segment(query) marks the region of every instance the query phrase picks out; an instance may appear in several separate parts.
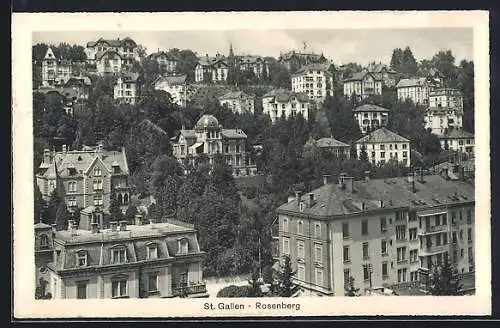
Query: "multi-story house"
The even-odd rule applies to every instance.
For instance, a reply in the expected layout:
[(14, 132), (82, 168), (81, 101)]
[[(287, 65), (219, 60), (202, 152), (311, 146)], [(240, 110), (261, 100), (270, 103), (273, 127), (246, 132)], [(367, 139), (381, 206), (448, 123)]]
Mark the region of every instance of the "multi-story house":
[(139, 74), (137, 73), (125, 72), (121, 72), (123, 73), (119, 73), (114, 86), (114, 99), (121, 102), (131, 104), (135, 104), (138, 96), (139, 90), (138, 84)]
[(150, 55), (149, 56), (150, 59), (156, 60), (159, 66), (161, 71), (163, 71), (167, 73), (172, 73), (176, 72), (177, 67), (178, 63), (178, 58), (175, 58), (172, 54), (162, 51), (158, 50), (157, 52)]
[(98, 207), (107, 212), (111, 197), (116, 197), (124, 212), (130, 201), (129, 182), (128, 184), (129, 172), (125, 150), (117, 151), (111, 151), (103, 150), (102, 146), (92, 147), (86, 147), (82, 150), (68, 150), (64, 144), (61, 151), (54, 152), (48, 149), (44, 149), (43, 160), (36, 175), (36, 181), (44, 199), (49, 200), (52, 193), (55, 189), (58, 195), (64, 199), (69, 210), (73, 211), (78, 208)]
[(88, 100), (90, 92), (91, 86), (91, 81), (89, 77), (79, 75), (81, 76), (72, 76), (64, 80), (63, 88), (73, 89), (77, 94), (77, 98), (80, 100), (84, 101)]
[(200, 58), (198, 63), (195, 68), (195, 82), (210, 83), (210, 82), (217, 83), (225, 83), (227, 80), (229, 70), (229, 66), (227, 60), (221, 55), (217, 54), (215, 58), (210, 57), (206, 56)]
[(69, 61), (56, 58), (51, 47), (48, 47), (47, 51), (42, 61), (42, 86), (58, 86), (63, 84), (64, 80), (70, 78), (72, 74), (72, 63)]
[(317, 140), (315, 140), (315, 146), (323, 150), (328, 151), (334, 154), (338, 157), (346, 158), (350, 158), (350, 145), (335, 139), (336, 138), (330, 137), (324, 137), (326, 138), (321, 138)]
[(212, 165), (216, 154), (222, 154), (225, 158), (228, 164), (232, 167), (234, 176), (247, 176), (256, 174), (256, 165), (252, 163), (252, 159), (246, 149), (246, 143), (247, 135), (240, 129), (223, 129), (216, 118), (211, 115), (203, 115), (196, 124), (193, 130), (188, 130), (182, 129), (177, 136), (172, 138), (173, 148), (173, 155), (183, 164), (190, 160), (194, 161), (201, 154), (205, 154)]
[(390, 110), (373, 104), (365, 104), (359, 106), (353, 110), (355, 119), (357, 121), (361, 131), (364, 134), (379, 128), (387, 125)]
[(301, 114), (305, 120), (308, 120), (309, 114), (309, 109), (311, 104), (308, 95), (304, 93), (297, 93), (284, 89), (275, 89), (263, 95), (262, 99), (263, 113), (270, 116), (271, 120), (273, 122), (282, 117), (286, 119), (297, 116), (299, 114)]
[(162, 90), (170, 94), (174, 103), (175, 103), (182, 107), (185, 107), (187, 102), (187, 90), (186, 75), (167, 75), (165, 74), (158, 77), (153, 83), (155, 90)]
[(106, 50), (108, 51), (96, 55), (95, 62), (96, 60), (96, 67), (97, 73), (101, 75), (110, 74), (116, 74), (120, 73), (125, 65), (123, 63), (123, 57), (117, 51), (113, 50)]
[(260, 79), (269, 76), (269, 65), (267, 61), (261, 56), (250, 55), (235, 56), (235, 63), (237, 68), (242, 71), (252, 71), (256, 77)]
[(360, 158), (364, 149), (370, 162), (375, 165), (383, 165), (391, 160), (398, 162), (404, 166), (409, 167), (411, 163), (410, 158), (410, 141), (407, 139), (391, 131), (384, 127), (382, 127), (366, 135), (357, 141), (356, 142), (356, 147), (358, 158)]
[(92, 41), (88, 42), (85, 51), (87, 58), (87, 62), (90, 64), (96, 64), (99, 58), (101, 58), (103, 53), (109, 51), (113, 51), (119, 54), (123, 65), (126, 66), (131, 66), (135, 61), (139, 60), (138, 50), (137, 45), (134, 40), (127, 37), (121, 40), (119, 38), (116, 40), (107, 40), (100, 38), (96, 41)]
[(219, 98), (219, 103), (223, 106), (227, 106), (232, 112), (240, 114), (245, 113), (254, 113), (254, 108), (255, 96), (246, 93), (242, 91), (236, 91), (234, 92), (230, 92), (223, 95)]
[(396, 86), (397, 92), (397, 96), (399, 100), (404, 101), (408, 99), (419, 105), (429, 105), (429, 96), (430, 92), (434, 90), (437, 86), (436, 82), (427, 78), (410, 78), (408, 79), (401, 79)]
[(49, 285), (50, 281), (50, 274), (47, 265), (53, 260), (53, 241), (52, 228), (51, 226), (40, 221), (34, 225), (34, 234), (35, 268), (36, 272), (35, 277), (35, 281), (38, 291), (37, 290), (38, 297), (42, 298), (46, 296), (50, 291)]
[(52, 98), (51, 103), (59, 102), (65, 110), (68, 115), (73, 115), (76, 105), (87, 99), (82, 98), (82, 94), (79, 93), (79, 89), (71, 88), (65, 88), (55, 87), (49, 86), (51, 87), (41, 87), (34, 91), (35, 92), (43, 93), (46, 98)]
[(378, 78), (382, 80), (384, 86), (391, 88), (395, 86), (396, 84), (396, 80), (398, 75), (396, 71), (395, 71), (383, 64), (379, 63), (380, 64), (370, 65), (367, 70), (373, 74)]
[(200, 250), (195, 228), (191, 225), (175, 221), (145, 224), (141, 219), (136, 217), (137, 224), (130, 224), (126, 221), (110, 221), (109, 226), (104, 226), (93, 217), (82, 215), (78, 228), (72, 219), (68, 224), (68, 229), (53, 231), (53, 246), (52, 261), (46, 265), (50, 276), (49, 287), (53, 299), (99, 299), (142, 298), (199, 297), (208, 297), (202, 275), (202, 261), (205, 253)]
[(442, 149), (453, 150), (462, 153), (466, 153), (472, 155), (474, 154), (474, 138), (475, 140), (474, 134), (463, 130), (457, 130), (453, 129), (447, 133), (439, 136), (440, 143)]
[(474, 181), (467, 178), (451, 179), (446, 175), (426, 175), (420, 172), (408, 176), (385, 179), (371, 179), (368, 173), (365, 179), (358, 181), (342, 173), (336, 183), (325, 178), (325, 185), (305, 195), (298, 194), (277, 209), (278, 217), (278, 240), (279, 256), (288, 255), (296, 272), (295, 281), (304, 289), (320, 295), (344, 296), (347, 283), (354, 277), (354, 288), (359, 288), (362, 293), (378, 287), (388, 287), (395, 290), (410, 290), (417, 291), (428, 288), (429, 274), (435, 266), (439, 266), (447, 256), (461, 275), (474, 274)]
[(300, 69), (304, 66), (312, 64), (328, 64), (328, 59), (322, 54), (308, 53), (302, 52), (290, 51), (279, 55), (278, 62), (279, 63), (284, 66), (288, 70), (293, 73)]
[(429, 106), (426, 113), (425, 120), (425, 129), (431, 129), (432, 133), (439, 135), (445, 134), (449, 131), (455, 129), (459, 130), (462, 129), (463, 109), (463, 98), (461, 93), (459, 90), (451, 88), (440, 88), (442, 89), (437, 89), (429, 93)]
[(292, 91), (294, 92), (307, 94), (310, 100), (318, 105), (322, 103), (328, 95), (333, 96), (333, 82), (334, 84), (333, 75), (329, 70), (330, 65), (320, 64), (311, 64), (303, 67), (291, 76), (291, 83)]
[(374, 74), (364, 70), (365, 71), (353, 73), (351, 77), (343, 79), (343, 92), (344, 96), (349, 97), (355, 95), (359, 100), (364, 99), (370, 96), (377, 95), (382, 95), (382, 79)]

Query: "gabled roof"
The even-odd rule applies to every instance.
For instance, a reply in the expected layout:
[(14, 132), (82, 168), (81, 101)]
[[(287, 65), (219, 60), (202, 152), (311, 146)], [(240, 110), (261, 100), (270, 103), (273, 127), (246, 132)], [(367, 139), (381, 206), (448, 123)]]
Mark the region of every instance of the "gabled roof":
[(121, 40), (119, 39), (114, 40), (114, 39), (108, 40), (110, 39), (103, 39), (102, 37), (95, 41), (91, 41), (87, 43), (87, 47), (94, 47), (99, 43), (106, 43), (111, 47), (119, 47), (124, 43), (127, 41), (136, 44), (135, 41), (128, 37), (125, 38)]
[(393, 70), (386, 65), (381, 63), (368, 67), (368, 70), (373, 73), (381, 73), (384, 69), (389, 73), (395, 73), (397, 72)]
[(212, 66), (220, 63), (226, 66), (228, 66), (226, 59), (224, 56), (212, 57), (204, 56), (206, 57), (200, 57), (198, 64), (204, 66)]
[(51, 47), (48, 47), (46, 52), (44, 56), (44, 60), (51, 59), (56, 60), (57, 58), (55, 56)]
[(363, 137), (356, 142), (359, 143), (376, 143), (397, 142), (409, 142), (409, 140), (389, 130), (385, 127), (382, 127), (378, 129)]
[(316, 141), (316, 146), (320, 148), (342, 147), (350, 147), (349, 145), (338, 140), (332, 137), (328, 137), (330, 138), (321, 138)]
[(295, 93), (289, 90), (285, 89), (274, 89), (264, 95), (263, 98), (266, 98), (273, 97), (275, 101), (280, 102), (289, 102), (292, 97), (296, 97), (299, 101), (305, 102), (309, 102), (310, 100), (306, 93)]
[(162, 51), (160, 51), (153, 53), (148, 56), (155, 59), (161, 56), (165, 56), (167, 59), (168, 60), (174, 61), (178, 61), (178, 58), (177, 58), (172, 54), (168, 52)]
[(220, 97), (219, 96), (219, 100), (227, 100), (248, 98), (252, 98), (254, 97), (242, 91), (233, 91), (235, 92), (230, 92), (225, 94)]
[(91, 81), (89, 77), (85, 76), (73, 76), (65, 78), (64, 83), (64, 85), (68, 84), (68, 82), (73, 81), (82, 81), (84, 85), (90, 86), (91, 85)]
[(410, 87), (417, 86), (424, 86), (428, 85), (429, 81), (428, 82), (427, 78), (410, 78), (408, 79), (402, 79), (397, 83), (396, 88)]
[(355, 112), (389, 112), (390, 110), (386, 108), (381, 107), (373, 104), (364, 104), (357, 107), (352, 111)]
[(344, 82), (353, 81), (359, 81), (363, 80), (366, 76), (367, 75), (369, 75), (375, 80), (381, 81), (381, 78), (372, 73), (371, 73), (366, 70), (364, 70), (360, 72), (353, 73), (352, 76), (344, 79)]
[(119, 77), (121, 78), (123, 82), (128, 83), (136, 83), (139, 77), (139, 75), (138, 73), (130, 72), (125, 72), (127, 71), (120, 73)]
[(441, 139), (470, 139), (476, 137), (472, 133), (462, 130), (452, 129), (454, 130), (452, 130), (446, 134), (442, 135), (437, 138)]
[(113, 50), (108, 50), (106, 51), (96, 55), (96, 60), (100, 60), (105, 56), (109, 56), (116, 55), (122, 59), (122, 57), (117, 51)]
[(307, 53), (297, 52), (293, 51), (289, 51), (280, 55), (279, 60), (289, 60), (294, 57), (305, 59), (306, 58), (310, 60), (315, 60), (319, 61), (323, 59), (326, 59), (323, 54)]
[(222, 129), (221, 132), (222, 136), (226, 138), (233, 139), (243, 139), (247, 138), (247, 135), (240, 129)]
[(186, 82), (186, 75), (161, 75), (155, 80), (153, 84), (155, 84), (165, 82), (169, 85), (178, 85), (185, 84)]
[(297, 72), (293, 74), (293, 76), (300, 75), (303, 73), (310, 71), (322, 71), (328, 74), (330, 74), (329, 68), (330, 69), (332, 65), (328, 63), (313, 63), (315, 64), (311, 64), (304, 66), (297, 71)]

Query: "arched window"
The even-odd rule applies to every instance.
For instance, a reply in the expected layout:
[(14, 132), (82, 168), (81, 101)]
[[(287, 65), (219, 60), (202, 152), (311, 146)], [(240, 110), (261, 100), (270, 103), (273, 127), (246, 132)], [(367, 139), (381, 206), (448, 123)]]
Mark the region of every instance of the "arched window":
[(40, 237), (40, 248), (48, 248), (49, 246), (49, 240), (47, 235), (43, 234), (41, 234)]
[(128, 194), (124, 194), (123, 199), (123, 204), (127, 205), (129, 202), (129, 198)]

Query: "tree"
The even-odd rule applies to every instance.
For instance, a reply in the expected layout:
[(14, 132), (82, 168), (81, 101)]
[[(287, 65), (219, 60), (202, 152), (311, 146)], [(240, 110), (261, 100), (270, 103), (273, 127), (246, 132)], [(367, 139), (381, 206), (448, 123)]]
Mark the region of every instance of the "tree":
[(279, 296), (284, 297), (291, 297), (296, 289), (296, 285), (293, 282), (293, 277), (297, 274), (292, 268), (290, 257), (287, 255), (285, 255), (283, 264), (280, 265), (280, 271), (278, 272), (279, 290)]
[(368, 162), (368, 153), (367, 155), (366, 145), (364, 144), (362, 144), (360, 154), (359, 159), (364, 162)]
[(456, 269), (449, 260), (447, 256), (445, 256), (442, 266), (435, 266), (432, 273), (429, 289), (430, 294), (434, 296), (447, 296), (460, 295), (461, 285), (458, 278), (458, 273)]
[(456, 73), (455, 58), (450, 49), (445, 51), (440, 51), (434, 55), (432, 59), (433, 67), (437, 69), (441, 73), (445, 76), (445, 85), (449, 87), (456, 87)]
[(346, 291), (346, 296), (351, 296), (349, 297), (358, 296), (359, 288), (356, 288), (355, 285), (355, 281), (354, 277), (350, 276), (348, 277), (348, 281), (345, 287)]
[(63, 230), (67, 228), (69, 218), (70, 218), (69, 214), (67, 210), (66, 204), (63, 201), (58, 204), (56, 212), (56, 216), (55, 223), (58, 230)]
[(403, 50), (399, 48), (394, 49), (392, 55), (390, 65), (391, 68), (399, 73), (401, 73), (406, 76), (410, 76), (414, 75), (417, 71), (418, 67), (416, 60), (410, 48), (408, 46)]
[(118, 221), (122, 220), (123, 216), (123, 213), (120, 207), (121, 204), (119, 202), (116, 196), (114, 194), (110, 196), (110, 204), (109, 208), (110, 218), (111, 221)]
[(136, 206), (132, 205), (129, 205), (127, 208), (125, 215), (125, 219), (131, 224), (133, 224), (135, 219), (135, 215), (139, 214), (139, 211), (138, 211)]
[(291, 89), (291, 77), (290, 73), (285, 67), (278, 63), (273, 63), (275, 64), (271, 64), (269, 69), (270, 71), (271, 80), (271, 84), (277, 88), (280, 88)]
[(252, 272), (252, 276), (250, 280), (249, 279), (249, 283), (251, 287), (250, 292), (248, 296), (251, 297), (262, 297), (263, 295), (261, 287), (262, 287), (263, 283), (260, 279), (258, 271), (254, 269)]
[(46, 204), (42, 197), (42, 194), (38, 186), (35, 181), (34, 184), (34, 219), (35, 223), (40, 222), (42, 218), (42, 214), (45, 208)]
[(469, 132), (474, 133), (474, 108), (475, 104), (474, 99), (474, 65), (473, 61), (461, 60), (459, 67), (459, 72), (457, 78), (457, 87), (461, 90), (463, 97), (463, 106), (464, 110), (463, 125), (464, 130)]
[(217, 294), (218, 299), (219, 298), (232, 298), (245, 297), (249, 297), (251, 292), (251, 287), (249, 286), (241, 286), (231, 285), (221, 289)]

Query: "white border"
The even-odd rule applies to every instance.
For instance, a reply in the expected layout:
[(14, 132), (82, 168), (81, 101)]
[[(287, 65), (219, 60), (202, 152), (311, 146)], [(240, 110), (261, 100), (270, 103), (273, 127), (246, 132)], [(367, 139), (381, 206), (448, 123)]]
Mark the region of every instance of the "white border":
[[(12, 22), (13, 108), (13, 202), (14, 224), (13, 228), (14, 266), (14, 316), (18, 318), (131, 317), (250, 316), (398, 315), (486, 315), (491, 313), (490, 193), (489, 138), (489, 19), (487, 11), (391, 12), (387, 11), (361, 12), (347, 12), (303, 12), (179, 13), (14, 13)], [(255, 299), (230, 299), (234, 302), (252, 305), (252, 309), (233, 311), (203, 311), (203, 303), (210, 302), (218, 303), (219, 299), (201, 299), (81, 300), (37, 301), (33, 300), (34, 282), (33, 240), (32, 143), (31, 41), (33, 31), (119, 31), (182, 30), (273, 29), (308, 29), (415, 28), (420, 27), (472, 27), (474, 31), (474, 57), (475, 73), (476, 187), (476, 296), (454, 297), (368, 297), (352, 298), (344, 297), (283, 299), (287, 302), (301, 303), (301, 311), (255, 311)], [(265, 301), (277, 301), (281, 299), (265, 299)]]

